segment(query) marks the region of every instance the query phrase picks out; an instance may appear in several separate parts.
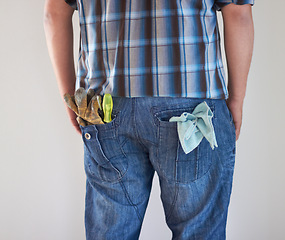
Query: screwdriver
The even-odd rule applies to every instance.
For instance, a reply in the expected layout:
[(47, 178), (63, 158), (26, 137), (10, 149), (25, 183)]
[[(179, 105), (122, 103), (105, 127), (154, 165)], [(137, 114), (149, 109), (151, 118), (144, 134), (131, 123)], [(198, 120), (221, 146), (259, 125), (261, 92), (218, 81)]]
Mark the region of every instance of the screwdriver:
[(102, 108), (103, 106), (104, 117), (103, 121), (107, 123), (112, 121), (111, 116), (112, 111), (113, 107), (113, 103), (111, 94), (104, 94)]

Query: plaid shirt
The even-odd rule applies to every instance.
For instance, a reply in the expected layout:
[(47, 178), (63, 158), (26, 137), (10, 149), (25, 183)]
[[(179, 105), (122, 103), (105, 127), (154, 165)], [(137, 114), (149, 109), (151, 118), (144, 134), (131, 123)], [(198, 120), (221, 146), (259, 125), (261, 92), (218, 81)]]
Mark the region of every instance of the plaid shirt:
[(216, 11), (220, 11), (223, 6), (230, 3), (241, 4), (254, 4), (254, 0), (183, 0), (177, 1), (169, 0), (64, 0), (78, 11), (79, 15), (81, 37), (77, 72), (76, 89), (83, 86), (86, 90), (92, 87), (98, 95), (108, 93), (114, 96), (134, 97), (153, 96), (187, 97), (200, 98), (209, 98), (228, 99), (228, 94), (220, 46), (220, 35), (217, 23)]

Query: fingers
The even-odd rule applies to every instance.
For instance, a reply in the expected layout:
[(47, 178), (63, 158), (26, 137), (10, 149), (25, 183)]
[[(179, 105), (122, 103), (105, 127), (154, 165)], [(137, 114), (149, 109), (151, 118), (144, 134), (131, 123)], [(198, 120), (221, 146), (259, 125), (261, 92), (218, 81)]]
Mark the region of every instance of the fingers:
[(243, 101), (240, 101), (232, 99), (228, 99), (226, 102), (229, 110), (230, 111), (233, 118), (233, 122), (235, 126), (236, 137), (236, 141), (237, 141), (240, 135), (241, 128), (242, 122), (243, 103)]
[(81, 137), (82, 133), (80, 128), (77, 124), (77, 127), (75, 128), (77, 133), (80, 134)]
[(238, 139), (240, 134), (241, 128), (241, 122), (236, 122), (234, 121), (235, 128), (236, 138), (236, 142)]
[(75, 129), (77, 133), (79, 133), (81, 136), (81, 130), (78, 124), (78, 120), (77, 122), (76, 118), (72, 118), (70, 119), (72, 124), (72, 125)]
[(241, 132), (237, 130), (236, 133), (236, 142), (238, 140), (240, 133)]

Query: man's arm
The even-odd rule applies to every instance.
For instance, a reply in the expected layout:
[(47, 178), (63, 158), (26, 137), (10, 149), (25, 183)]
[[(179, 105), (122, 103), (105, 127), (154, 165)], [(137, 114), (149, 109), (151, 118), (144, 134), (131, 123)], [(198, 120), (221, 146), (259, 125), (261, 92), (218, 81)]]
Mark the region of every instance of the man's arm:
[(229, 97), (227, 101), (227, 105), (232, 114), (236, 130), (236, 140), (238, 140), (242, 122), (242, 115), (243, 103), (246, 91), (247, 79), (250, 67), (252, 57), (254, 37), (254, 28), (252, 16), (252, 8), (250, 4), (239, 5), (233, 4), (229, 4), (221, 8), (224, 25), (224, 40), (228, 71), (228, 85)]
[[(64, 98), (63, 97), (65, 93), (74, 94), (76, 77), (75, 73), (73, 51), (73, 34), (72, 17), (74, 10), (73, 8), (64, 2), (64, 0), (46, 0), (45, 4), (44, 13), (44, 26), (46, 37), (47, 44), (49, 53), (55, 74), (60, 92), (63, 102)], [(76, 128), (77, 132), (82, 133), (76, 120), (76, 114), (66, 106), (65, 102), (64, 103), (68, 114), (73, 126)]]

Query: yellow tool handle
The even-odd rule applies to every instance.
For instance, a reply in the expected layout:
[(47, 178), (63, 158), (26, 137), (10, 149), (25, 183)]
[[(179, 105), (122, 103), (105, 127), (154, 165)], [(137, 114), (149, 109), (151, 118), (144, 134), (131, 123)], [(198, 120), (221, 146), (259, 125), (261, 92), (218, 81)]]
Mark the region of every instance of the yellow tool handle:
[(104, 122), (106, 122), (107, 123), (112, 121), (111, 116), (113, 107), (113, 103), (111, 94), (105, 94), (103, 98), (103, 104), (102, 104), (104, 115)]

